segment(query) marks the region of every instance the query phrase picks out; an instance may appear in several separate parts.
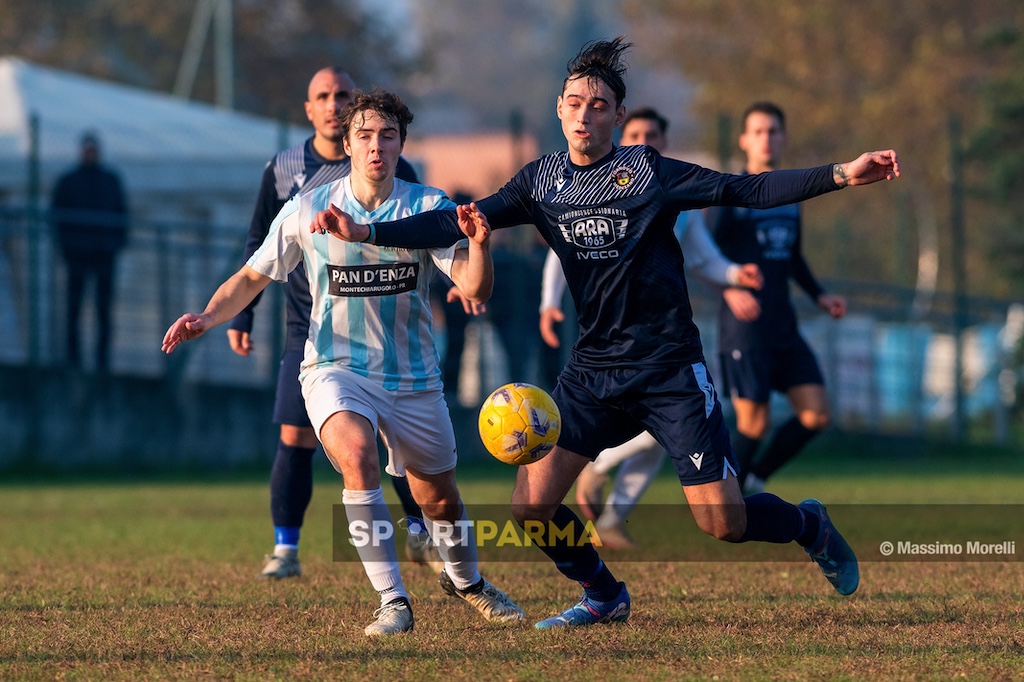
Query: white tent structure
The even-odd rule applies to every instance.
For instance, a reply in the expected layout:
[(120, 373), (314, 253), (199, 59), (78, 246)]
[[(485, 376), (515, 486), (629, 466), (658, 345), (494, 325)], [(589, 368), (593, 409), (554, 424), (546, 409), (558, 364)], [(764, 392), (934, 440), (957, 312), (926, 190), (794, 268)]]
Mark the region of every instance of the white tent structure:
[(277, 122), (171, 96), (35, 65), (15, 57), (0, 57), (0, 198), (17, 203), (27, 198), (33, 116), (38, 122), (38, 153), (41, 191), (46, 198), (57, 176), (77, 160), (80, 135), (88, 129), (99, 133), (105, 162), (121, 171), (133, 214), (143, 219), (156, 218), (248, 223), (248, 215), (236, 216), (235, 211), (250, 212), (263, 166), (278, 149), (302, 140), (311, 131), (302, 127), (283, 128)]

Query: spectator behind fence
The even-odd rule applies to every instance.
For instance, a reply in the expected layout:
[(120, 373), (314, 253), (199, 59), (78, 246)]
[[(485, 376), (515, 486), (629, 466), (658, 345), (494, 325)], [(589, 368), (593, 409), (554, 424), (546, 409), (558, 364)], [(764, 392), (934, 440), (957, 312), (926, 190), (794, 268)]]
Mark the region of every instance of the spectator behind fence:
[(112, 311), (116, 257), (127, 241), (127, 209), (121, 180), (116, 172), (100, 164), (100, 143), (96, 133), (88, 132), (81, 137), (79, 165), (62, 175), (53, 194), (51, 215), (60, 249), (67, 267), (67, 360), (74, 368), (81, 365), (79, 330), (81, 308), (88, 278), (94, 278), (97, 325), (96, 370), (104, 374), (109, 368), (109, 351), (113, 330)]

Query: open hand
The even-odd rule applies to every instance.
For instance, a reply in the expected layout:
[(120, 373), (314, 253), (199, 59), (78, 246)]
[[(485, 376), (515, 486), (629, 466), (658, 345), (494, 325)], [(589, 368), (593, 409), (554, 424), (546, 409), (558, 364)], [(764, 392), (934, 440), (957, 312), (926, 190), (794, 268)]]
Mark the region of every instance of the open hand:
[(241, 356), (246, 357), (250, 355), (254, 348), (250, 333), (228, 328), (226, 333), (229, 341), (229, 345), (232, 351)]
[(459, 228), (473, 243), (480, 245), (484, 244), (490, 237), (491, 231), (487, 218), (477, 207), (474, 201), (469, 204), (457, 206), (457, 212)]
[(207, 327), (207, 322), (202, 316), (193, 314), (184, 314), (170, 326), (163, 339), (161, 350), (169, 355), (180, 343), (198, 338), (205, 332)]
[(460, 302), (466, 314), (476, 316), (483, 314), (487, 311), (486, 304), (480, 303), (476, 303), (467, 298), (455, 285), (448, 290), (445, 300), (449, 303)]
[(759, 302), (753, 294), (746, 289), (731, 287), (723, 290), (723, 297), (730, 310), (739, 321), (746, 322), (751, 322), (755, 320), (759, 317), (761, 312)]
[(560, 339), (555, 327), (555, 325), (564, 321), (565, 317), (563, 312), (559, 308), (550, 306), (541, 309), (539, 327), (542, 338), (547, 345), (552, 348), (558, 348), (560, 345)]

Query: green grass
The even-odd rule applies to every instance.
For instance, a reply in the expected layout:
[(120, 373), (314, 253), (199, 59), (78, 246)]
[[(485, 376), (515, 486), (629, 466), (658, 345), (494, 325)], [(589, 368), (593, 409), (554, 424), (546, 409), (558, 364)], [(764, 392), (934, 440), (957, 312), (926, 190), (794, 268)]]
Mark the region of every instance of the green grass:
[[(629, 561), (625, 553), (603, 552), (617, 576), (629, 583), (635, 610), (628, 624), (568, 632), (536, 632), (528, 625), (498, 628), (441, 592), (430, 569), (402, 564), (418, 620), (413, 634), (384, 641), (368, 641), (361, 633), (377, 603), (358, 563), (332, 562), (331, 511), (340, 498), (341, 482), (321, 469), (303, 537), (304, 578), (272, 584), (255, 580), (262, 554), (271, 549), (266, 476), (193, 482), (177, 479), (21, 480), (0, 485), (0, 586), (0, 679), (138, 679), (142, 678), (538, 680), (817, 679), (1024, 679), (1024, 536), (1010, 523), (1019, 540), (1015, 561), (863, 562), (861, 589), (850, 599), (838, 597), (797, 547), (784, 547), (781, 561)], [(857, 510), (894, 502), (933, 505), (1024, 504), (1024, 460), (1015, 452), (926, 457), (894, 456), (884, 450), (832, 457), (820, 446), (792, 465), (771, 489), (789, 500), (815, 495), (843, 511), (843, 528), (858, 528)], [(578, 593), (546, 560), (487, 563), (485, 573), (523, 606), (532, 622), (565, 607)], [(472, 504), (506, 504), (515, 470), (490, 463), (469, 463), (460, 475), (464, 497)], [(678, 485), (666, 470), (645, 498), (652, 507), (682, 501)], [(680, 508), (673, 524), (657, 528), (652, 544), (692, 532), (693, 520)], [(958, 519), (941, 516), (933, 528), (955, 527)]]

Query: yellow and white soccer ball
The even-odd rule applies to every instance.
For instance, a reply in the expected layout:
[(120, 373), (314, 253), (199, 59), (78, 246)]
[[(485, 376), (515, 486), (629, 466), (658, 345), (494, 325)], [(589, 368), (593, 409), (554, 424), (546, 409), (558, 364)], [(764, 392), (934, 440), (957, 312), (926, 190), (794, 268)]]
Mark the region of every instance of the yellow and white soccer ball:
[(484, 401), (479, 414), (478, 427), (484, 446), (497, 459), (508, 464), (523, 465), (537, 461), (547, 455), (557, 442), (561, 426), (560, 413), (553, 399), (542, 388), (526, 383), (509, 383), (498, 388)]

